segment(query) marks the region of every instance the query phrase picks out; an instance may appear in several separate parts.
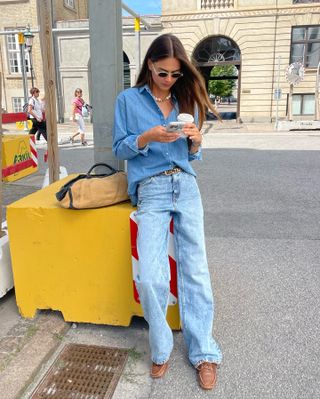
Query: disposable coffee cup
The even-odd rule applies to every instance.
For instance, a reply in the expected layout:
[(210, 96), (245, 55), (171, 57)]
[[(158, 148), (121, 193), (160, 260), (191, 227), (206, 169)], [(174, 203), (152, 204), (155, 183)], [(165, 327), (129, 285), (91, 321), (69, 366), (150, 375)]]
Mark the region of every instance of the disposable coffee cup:
[(194, 119), (192, 115), (190, 114), (184, 113), (182, 113), (177, 116), (177, 121), (180, 122), (189, 123), (193, 123), (194, 121)]
[[(187, 113), (180, 113), (177, 117), (177, 121), (185, 124), (186, 123), (193, 123), (194, 121), (194, 119), (192, 115)], [(186, 138), (187, 137), (181, 129), (180, 134), (180, 136), (184, 138)]]

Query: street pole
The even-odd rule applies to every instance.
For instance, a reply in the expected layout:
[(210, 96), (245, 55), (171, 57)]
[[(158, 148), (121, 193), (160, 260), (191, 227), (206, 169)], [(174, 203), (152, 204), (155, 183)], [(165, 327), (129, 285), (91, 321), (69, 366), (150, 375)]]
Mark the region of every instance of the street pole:
[(130, 8), (122, 1), (122, 8), (132, 16), (135, 18), (135, 24), (134, 22), (135, 27), (136, 45), (136, 80), (139, 74), (141, 65), (141, 21), (144, 25), (144, 29), (149, 30), (147, 29), (151, 29), (151, 26), (146, 19), (136, 13)]
[(293, 88), (293, 84), (290, 84), (289, 96), (288, 103), (288, 120), (291, 121), (292, 121), (292, 104)]
[[(28, 92), (27, 79), (26, 70), (25, 49), (25, 41), (23, 32), (19, 32), (18, 34), (18, 38), (20, 50), (21, 68), (23, 85), (24, 95), (24, 104), (28, 103)], [(28, 127), (27, 122), (26, 120), (24, 123), (24, 131), (29, 131)]]
[(140, 21), (140, 17), (135, 17), (135, 28), (136, 46), (136, 81), (137, 79), (140, 71), (141, 61), (141, 36)]
[(278, 56), (278, 67), (277, 84), (277, 89), (276, 106), (276, 130), (278, 130), (279, 120), (279, 109), (280, 91), (280, 84), (279, 86), (280, 78), (280, 70), (281, 56)]
[(32, 52), (32, 48), (30, 47), (28, 47), (28, 51), (30, 64), (30, 68), (31, 80), (31, 84), (33, 88), (34, 86), (34, 76), (33, 67)]
[(60, 172), (58, 144), (57, 125), (56, 102), (56, 93), (55, 70), (52, 29), (52, 16), (51, 0), (37, 0), (37, 6), (38, 18), (40, 29), (40, 35), (39, 33), (43, 66), (44, 85), (46, 102), (46, 119), (47, 127), (48, 149), (49, 180), (50, 184), (58, 180)]
[[(2, 167), (2, 76), (0, 71), (0, 164)], [(1, 167), (0, 186), (0, 239), (4, 234), (2, 230), (2, 204), (3, 200), (2, 181), (2, 169)]]
[(123, 88), (123, 61), (122, 38), (122, 22), (121, 18), (122, 6), (121, 0), (117, 0), (110, 2), (98, 0), (92, 0), (88, 1), (89, 9), (90, 44), (92, 87), (93, 122), (94, 144), (94, 161), (107, 163), (116, 168), (124, 169), (124, 162), (116, 159), (112, 151), (112, 133), (114, 114), (115, 100), (118, 94)]
[(316, 79), (315, 92), (315, 119), (316, 121), (320, 119), (319, 100), (319, 80), (320, 64), (320, 60), (317, 67)]

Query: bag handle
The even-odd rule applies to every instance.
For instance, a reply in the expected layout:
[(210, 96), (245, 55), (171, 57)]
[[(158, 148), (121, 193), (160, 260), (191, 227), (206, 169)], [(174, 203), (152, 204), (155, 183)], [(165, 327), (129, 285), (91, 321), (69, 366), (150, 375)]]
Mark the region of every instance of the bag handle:
[(111, 173), (112, 174), (117, 173), (117, 170), (115, 169), (111, 166), (105, 163), (97, 163), (93, 165), (87, 173), (87, 175), (90, 175), (93, 170), (94, 169), (99, 166), (103, 166), (109, 169), (110, 169)]

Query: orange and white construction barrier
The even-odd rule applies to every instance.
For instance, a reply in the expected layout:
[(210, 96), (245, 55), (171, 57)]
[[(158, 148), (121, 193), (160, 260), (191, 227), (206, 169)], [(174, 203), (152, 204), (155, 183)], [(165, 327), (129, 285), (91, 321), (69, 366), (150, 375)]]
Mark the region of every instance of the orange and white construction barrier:
[(38, 166), (38, 157), (35, 140), (35, 135), (29, 135), (30, 139), (30, 151), (32, 163), (33, 168)]
[[(169, 305), (174, 305), (178, 302), (177, 277), (177, 266), (175, 257), (174, 234), (174, 230), (173, 219), (171, 219), (169, 228), (170, 230), (169, 237), (168, 254), (170, 269), (171, 277), (170, 284), (170, 288)], [(137, 303), (140, 303), (139, 296), (135, 283), (135, 279), (138, 274), (139, 259), (137, 247), (137, 241), (138, 227), (135, 216), (135, 212), (130, 213), (130, 223), (131, 245), (132, 262), (133, 280), (133, 288), (134, 298)]]

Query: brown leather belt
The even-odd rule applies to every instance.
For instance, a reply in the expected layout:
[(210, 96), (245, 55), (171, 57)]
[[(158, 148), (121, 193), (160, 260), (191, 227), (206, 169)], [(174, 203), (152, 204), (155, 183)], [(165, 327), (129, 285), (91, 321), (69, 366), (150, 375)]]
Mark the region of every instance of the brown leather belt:
[(175, 167), (169, 170), (167, 170), (159, 174), (170, 176), (168, 175), (170, 175), (178, 173), (182, 171), (182, 169), (178, 167)]

